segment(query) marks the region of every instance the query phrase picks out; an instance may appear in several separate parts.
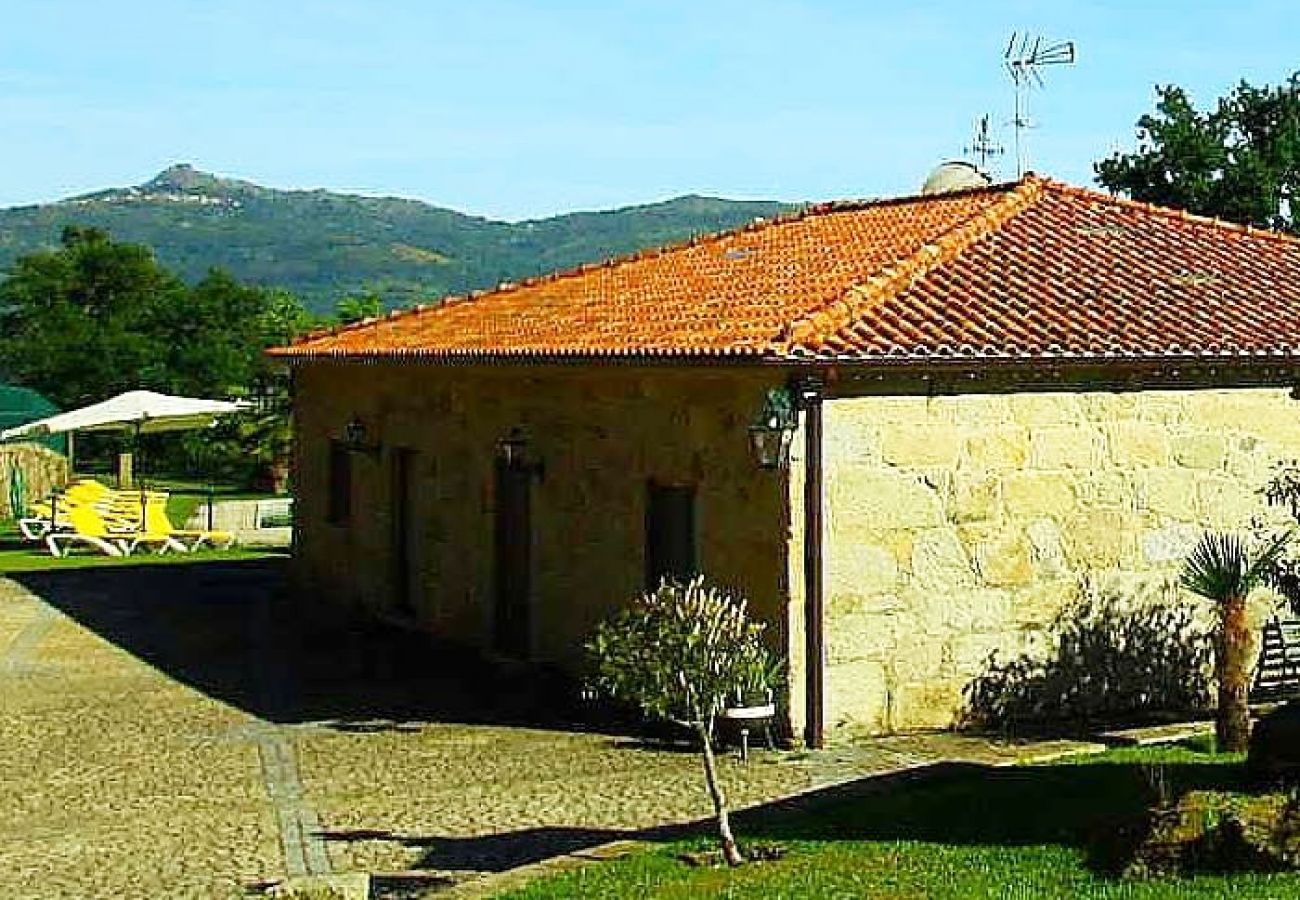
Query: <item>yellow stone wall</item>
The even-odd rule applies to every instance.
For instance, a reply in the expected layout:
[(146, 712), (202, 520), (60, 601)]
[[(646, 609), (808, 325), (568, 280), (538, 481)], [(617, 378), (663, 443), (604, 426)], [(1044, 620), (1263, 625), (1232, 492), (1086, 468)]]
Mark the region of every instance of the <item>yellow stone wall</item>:
[(1254, 516), (1280, 519), (1259, 496), (1274, 461), (1300, 457), (1300, 405), (1280, 389), (1092, 393), (1025, 393), (997, 395), (843, 398), (826, 402), (827, 724), (839, 734), (948, 727), (961, 708), (963, 687), (982, 671), (991, 651), (1020, 652), (1079, 591), (1106, 585), (1131, 595), (1170, 579), (1202, 528), (1241, 529)]
[[(773, 647), (784, 647), (787, 538), (785, 474), (758, 469), (748, 454), (747, 427), (767, 388), (784, 380), (781, 372), (741, 369), (475, 367), (312, 363), (295, 372), (297, 506), (295, 572), (300, 589), (343, 604), (382, 610), (392, 601), (389, 457), (392, 447), (412, 447), (417, 492), (414, 506), (417, 619), (423, 627), (478, 646), (489, 643), (493, 608), (493, 455), (496, 442), (517, 426), (530, 437), (530, 452), (544, 463), (544, 476), (533, 486), (534, 558), (534, 656), (570, 664), (596, 622), (643, 588), (645, 500), (648, 480), (697, 484), (698, 561), (711, 579), (747, 593), (756, 613), (771, 622)], [(356, 416), (381, 451), (354, 455), (353, 521), (346, 527), (326, 523), (328, 443)]]

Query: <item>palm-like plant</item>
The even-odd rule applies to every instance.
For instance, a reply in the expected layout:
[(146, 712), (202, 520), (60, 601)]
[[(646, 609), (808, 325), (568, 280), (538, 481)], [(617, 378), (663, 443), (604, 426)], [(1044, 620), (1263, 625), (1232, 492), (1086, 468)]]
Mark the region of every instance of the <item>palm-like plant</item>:
[(1205, 533), (1185, 561), (1181, 577), (1181, 584), (1192, 592), (1215, 602), (1218, 620), (1215, 636), (1215, 671), (1218, 688), (1216, 735), (1219, 748), (1230, 753), (1247, 750), (1249, 736), (1249, 717), (1248, 698), (1250, 671), (1249, 649), (1250, 635), (1246, 603), (1248, 595), (1256, 588), (1268, 582), (1291, 536), (1289, 532), (1275, 537), (1256, 550), (1249, 547), (1239, 536), (1221, 533)]

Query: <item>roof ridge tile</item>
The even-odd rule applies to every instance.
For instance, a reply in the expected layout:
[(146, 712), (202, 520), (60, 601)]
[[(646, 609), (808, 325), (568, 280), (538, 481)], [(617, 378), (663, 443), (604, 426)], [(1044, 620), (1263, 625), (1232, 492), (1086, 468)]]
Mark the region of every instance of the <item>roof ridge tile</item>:
[[(931, 241), (924, 244), (910, 256), (854, 285), (822, 307), (789, 324), (770, 349), (777, 353), (788, 353), (797, 346), (812, 351), (830, 335), (851, 323), (866, 312), (915, 283), (930, 272), (952, 260), (968, 247), (999, 228), (1043, 196), (1043, 180), (1032, 174), (1023, 179), (998, 202), (955, 225)], [(853, 302), (853, 297), (861, 297), (860, 302)]]
[(1174, 208), (1079, 186), (1038, 175), (1030, 176), (1041, 182), (1048, 190), (1136, 209), (1165, 218), (1183, 220), (1210, 227), (1214, 230), (1245, 234), (1255, 237), (1279, 242), (1289, 245), (1300, 245), (1300, 237), (1272, 229), (1234, 222), (1217, 217), (1193, 213), (1183, 208)]

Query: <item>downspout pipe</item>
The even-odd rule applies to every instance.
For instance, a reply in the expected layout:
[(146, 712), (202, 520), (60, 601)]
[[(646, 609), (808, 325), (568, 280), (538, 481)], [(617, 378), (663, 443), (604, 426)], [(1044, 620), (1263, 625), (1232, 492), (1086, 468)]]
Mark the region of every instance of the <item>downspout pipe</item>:
[(805, 745), (813, 750), (824, 747), (824, 677), (825, 671), (823, 553), (823, 399), (825, 394), (824, 381), (818, 377), (805, 376), (795, 381), (794, 390), (800, 409), (804, 412), (805, 460), (804, 497), (804, 564), (805, 698)]

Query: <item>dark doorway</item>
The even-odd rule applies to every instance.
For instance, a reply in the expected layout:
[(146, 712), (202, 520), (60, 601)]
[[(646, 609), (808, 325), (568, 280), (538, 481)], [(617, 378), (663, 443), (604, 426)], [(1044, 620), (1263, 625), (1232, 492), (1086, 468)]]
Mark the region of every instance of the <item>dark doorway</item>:
[(520, 462), (498, 460), (496, 466), (495, 546), (496, 598), (494, 629), (494, 647), (501, 654), (521, 659), (529, 656), (531, 567), (532, 537), (530, 501), (532, 470)]
[(392, 528), (391, 540), (392, 564), (392, 607), (395, 613), (413, 617), (416, 607), (414, 594), (415, 580), (412, 570), (415, 557), (413, 545), (415, 531), (413, 517), (413, 467), (414, 450), (406, 447), (393, 447), (390, 452), (391, 498)]
[(684, 583), (697, 573), (695, 508), (697, 491), (693, 485), (664, 485), (653, 482), (648, 483), (646, 511), (645, 572), (647, 589), (655, 589), (665, 578)]

